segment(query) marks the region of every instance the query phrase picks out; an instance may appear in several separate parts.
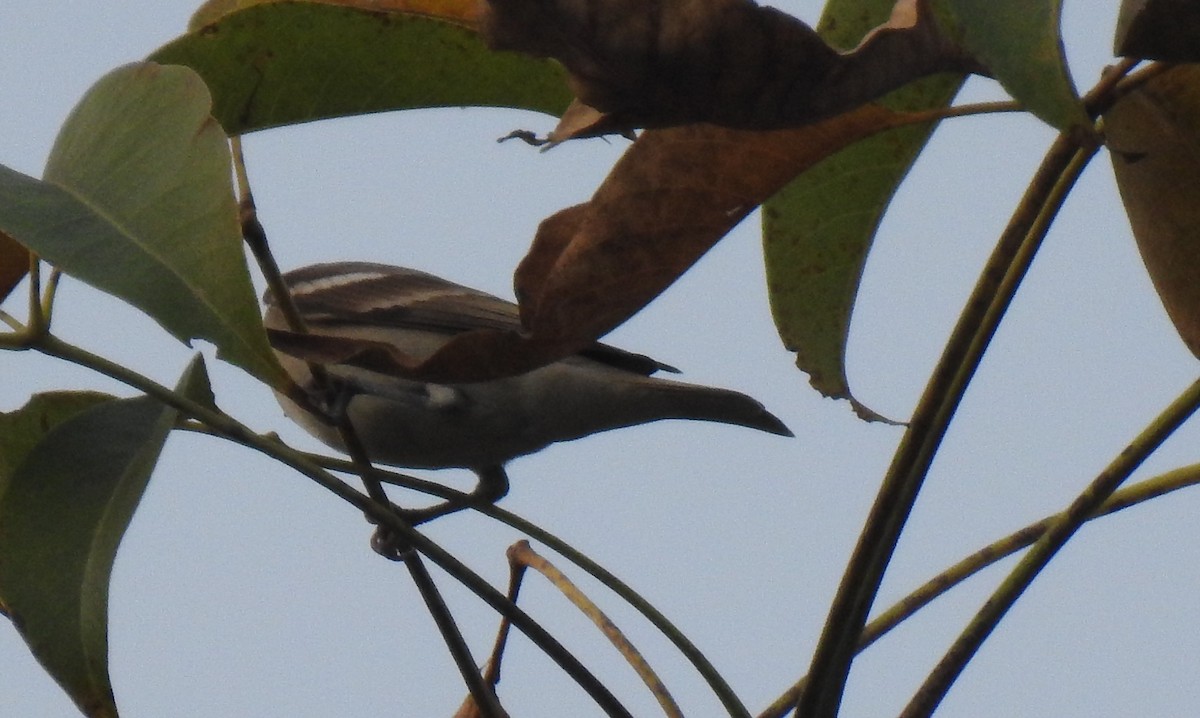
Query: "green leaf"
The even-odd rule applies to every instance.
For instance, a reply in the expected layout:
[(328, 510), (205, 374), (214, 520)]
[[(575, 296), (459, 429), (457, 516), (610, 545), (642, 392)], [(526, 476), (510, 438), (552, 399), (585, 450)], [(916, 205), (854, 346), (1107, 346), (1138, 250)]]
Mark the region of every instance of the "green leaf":
[(38, 442), (53, 428), (81, 411), (114, 398), (104, 393), (85, 391), (57, 391), (36, 394), (22, 407), (14, 411), (0, 414), (0, 502), (11, 477), (19, 465)]
[[(0, 497), (0, 601), (37, 659), (87, 716), (113, 716), (117, 714), (107, 667), (107, 611), (110, 574), (117, 550), (178, 413), (149, 397), (101, 401), (52, 427), (16, 468), (7, 490)], [(181, 380), (180, 391), (191, 393), (207, 383), (202, 362), (196, 359)]]
[[(845, 371), (845, 351), (852, 311), (869, 249), (888, 204), (933, 131), (937, 123), (892, 130), (854, 144), (800, 175), (764, 204), (762, 217), (766, 271), (773, 317), (786, 348), (797, 353), (797, 366), (809, 374), (812, 385), (825, 396), (848, 399), (859, 415), (871, 420), (882, 418), (852, 397)], [(889, 0), (831, 0), (816, 30), (835, 47), (851, 48), (872, 28), (888, 19), (893, 3)], [(891, 109), (914, 111), (947, 106), (965, 79), (956, 75), (940, 75), (915, 82), (883, 99)]]
[(1075, 125), (1087, 126), (1091, 124), (1068, 72), (1060, 33), (1061, 0), (1031, 0), (999, 2), (995, 0), (935, 0), (944, 28), (959, 40), (960, 44), (985, 65), (1012, 96), (1035, 115), (1056, 128), (1064, 131)]
[(182, 342), (198, 337), (215, 343), (222, 358), (275, 385), (284, 376), (269, 348), (244, 257), (231, 181), (231, 160), (225, 134), (209, 114), (210, 97), (201, 79), (189, 69), (143, 63), (121, 67), (101, 79), (84, 97), (64, 125), (53, 147), (42, 182), (0, 166), (0, 228), (62, 270), (145, 311)]
[(190, 66), (204, 77), (215, 97), (214, 114), (231, 134), (331, 117), (404, 109), (455, 106), (495, 106), (527, 109), (559, 115), (572, 99), (561, 67), (551, 61), (489, 50), (469, 24), (473, 0), (426, 2), (420, 11), (383, 10), (378, 2), (281, 2), (231, 3), (235, 7), (249, 5), (223, 15), (214, 7), (197, 14), (203, 24), (151, 54), (150, 60)]

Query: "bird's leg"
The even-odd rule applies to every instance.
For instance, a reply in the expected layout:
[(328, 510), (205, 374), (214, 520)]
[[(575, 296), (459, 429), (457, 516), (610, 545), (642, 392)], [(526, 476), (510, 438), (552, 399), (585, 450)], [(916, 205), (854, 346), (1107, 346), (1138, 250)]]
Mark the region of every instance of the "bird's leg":
[(461, 499), (448, 499), (442, 503), (424, 509), (401, 509), (400, 514), (414, 526), (467, 509), (473, 506), (495, 504), (509, 492), (509, 483), (506, 471), (502, 465), (495, 465), (475, 470), (479, 480), (474, 490)]
[(469, 496), (474, 503), (480, 503), (495, 504), (509, 492), (510, 486), (506, 472), (502, 464), (478, 469), (477, 474), (479, 480), (476, 487)]

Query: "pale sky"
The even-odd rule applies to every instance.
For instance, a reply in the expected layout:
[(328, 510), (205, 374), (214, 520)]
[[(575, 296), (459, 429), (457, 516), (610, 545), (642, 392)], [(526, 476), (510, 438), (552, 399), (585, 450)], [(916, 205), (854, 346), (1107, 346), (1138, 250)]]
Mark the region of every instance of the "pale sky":
[[(557, 446), (509, 465), (513, 491), (502, 505), (563, 537), (631, 584), (689, 634), (756, 713), (804, 672), (844, 565), (901, 431), (856, 420), (847, 405), (818, 397), (777, 340), (765, 300), (757, 213), (717, 246), (693, 271), (608, 340), (682, 368), (685, 380), (737, 388), (763, 401), (796, 432), (792, 441), (729, 426), (667, 421)], [(173, 436), (118, 556), (111, 595), (110, 653), (115, 690), (123, 716), (450, 716), (466, 692), (404, 569), (372, 554), (362, 515), (301, 477), (239, 447), (203, 437)], [(877, 611), (972, 550), (1062, 507), (1198, 374), (1195, 360), (1178, 340), (1144, 274), (1114, 187), (1108, 158), (1101, 153), (1067, 203), (959, 413), (887, 575)], [(351, 258), (408, 265), (509, 297), (511, 274), (542, 216), (587, 198), (627, 143), (575, 142), (546, 153), (494, 139), (520, 127), (546, 132), (554, 119), (515, 111), (451, 109), (378, 115), (265, 132), (247, 138), (250, 170), (264, 223), (283, 267)], [(940, 716), (1183, 716), (1196, 712), (1195, 658), (1200, 642), (1192, 610), (1200, 580), (1200, 546), (1193, 529), (1200, 493), (1186, 491), (1090, 525), (1067, 547), (1004, 621), (944, 701)], [(849, 376), (857, 397), (885, 415), (907, 418), (980, 266), (1053, 133), (1031, 117), (1003, 116), (945, 122), (898, 197), (868, 264), (851, 339)], [(61, 122), (89, 84), (118, 64), (139, 59), (183, 31), (193, 2), (72, 3), (51, 0), (0, 6), (0, 163), (37, 176)], [(893, 716), (1002, 576), (1010, 560), (952, 592), (863, 654), (850, 677), (844, 716)], [(138, 312), (69, 280), (62, 289), (55, 329), (64, 337), (171, 384), (191, 353)], [(531, 575), (520, 601), (608, 683), (636, 716), (657, 715), (658, 707), (601, 637), (541, 580)], [(522, 638), (507, 653), (500, 695), (514, 716), (591, 716), (599, 711)], [(557, 561), (636, 642), (690, 716), (720, 715), (720, 707), (694, 672), (650, 626), (562, 559)], [(0, 716), (72, 716), (71, 703), (33, 661), (15, 630), (0, 625)], [(522, 536), (479, 517), (461, 516), (428, 527), (429, 534), (501, 588), (508, 578), (503, 549)], [(49, 358), (1, 354), (0, 411), (15, 409), (35, 390), (93, 387), (125, 395), (130, 391)], [(1066, 39), (1076, 81), (1086, 89), (1109, 57), (1117, 3), (1067, 2)], [(210, 365), (220, 405), (259, 431), (274, 430), (306, 449), (320, 447), (286, 422), (267, 390), (215, 359)], [(492, 644), (497, 617), (443, 575), (435, 574), (480, 661)], [(1136, 474), (1143, 478), (1196, 460), (1198, 430), (1189, 424)], [(1000, 98), (993, 82), (973, 81), (959, 101)], [(815, 22), (819, 2), (777, 3)], [(416, 473), (465, 487), (465, 473)]]

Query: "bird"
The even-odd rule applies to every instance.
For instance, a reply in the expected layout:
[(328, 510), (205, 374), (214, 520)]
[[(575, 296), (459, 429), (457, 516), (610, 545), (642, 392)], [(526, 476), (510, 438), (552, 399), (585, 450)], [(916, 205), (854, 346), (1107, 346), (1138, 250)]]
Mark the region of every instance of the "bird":
[[(370, 462), (408, 469), (466, 468), (480, 477), (472, 498), (495, 503), (508, 492), (507, 462), (551, 445), (614, 429), (667, 419), (696, 420), (736, 425), (787, 437), (794, 434), (759, 402), (744, 393), (653, 376), (660, 372), (675, 373), (679, 370), (648, 357), (597, 342), (573, 355), (515, 376), (478, 382), (442, 384), (400, 377), (349, 363), (324, 363), (315, 378), (308, 360), (288, 353), (280, 338), (290, 329), (279, 304), (268, 289), (264, 297), (264, 323), (281, 366), (311, 401), (298, 401), (284, 392), (275, 393), (286, 415), (319, 440), (339, 451), (347, 450), (336, 422), (321, 407), (341, 406)], [(421, 361), (458, 334), (476, 329), (522, 331), (519, 310), (514, 303), (415, 269), (371, 262), (332, 262), (301, 267), (283, 275), (283, 280), (309, 334), (384, 342)], [(331, 386), (342, 399), (340, 403), (329, 401)]]

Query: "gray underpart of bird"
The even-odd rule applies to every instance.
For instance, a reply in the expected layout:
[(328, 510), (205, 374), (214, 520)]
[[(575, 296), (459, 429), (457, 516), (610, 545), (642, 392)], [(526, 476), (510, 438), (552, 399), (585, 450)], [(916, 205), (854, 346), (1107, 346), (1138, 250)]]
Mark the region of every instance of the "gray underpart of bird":
[[(371, 461), (406, 468), (482, 468), (502, 465), (513, 458), (538, 451), (552, 443), (580, 438), (594, 433), (665, 419), (701, 420), (742, 426), (788, 437), (793, 433), (758, 401), (740, 392), (654, 377), (604, 358), (630, 356), (661, 367), (650, 359), (598, 344), (595, 351), (572, 356), (517, 376), (488, 381), (457, 384), (438, 384), (401, 378), (346, 364), (323, 364), (331, 382), (349, 392), (346, 414)], [(488, 326), (496, 329), (494, 312), (511, 315), (512, 327), (520, 327), (515, 304), (414, 270), (362, 262), (309, 266), (284, 275), (311, 333), (384, 341), (419, 359), (430, 355), (457, 333), (468, 330), (469, 320), (444, 329), (431, 329), (428, 321), (405, 326), (411, 315), (393, 310), (411, 298), (420, 313), (430, 301), (439, 302), (437, 317), (453, 312), (460, 298), (483, 304), (489, 312)], [(287, 416), (332, 448), (345, 450), (337, 428), (281, 394), (276, 394)], [(303, 390), (315, 390), (312, 376), (304, 360), (276, 351), (281, 364)], [(264, 322), (269, 329), (287, 329), (283, 315), (268, 296)], [(431, 282), (437, 282), (437, 292), (427, 291)]]

